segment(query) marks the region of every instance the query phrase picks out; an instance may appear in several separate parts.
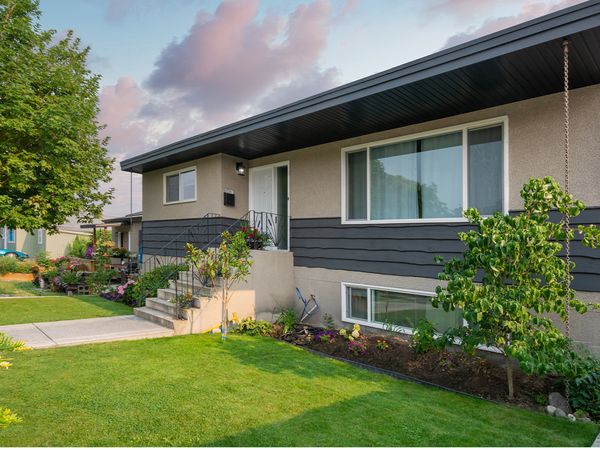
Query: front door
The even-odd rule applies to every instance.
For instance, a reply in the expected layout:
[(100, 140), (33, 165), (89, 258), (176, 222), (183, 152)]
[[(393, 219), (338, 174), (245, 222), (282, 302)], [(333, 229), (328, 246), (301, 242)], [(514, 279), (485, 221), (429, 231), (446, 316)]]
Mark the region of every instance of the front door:
[(288, 218), (289, 214), (288, 175), (288, 164), (284, 163), (254, 168), (249, 170), (250, 184), (250, 195), (249, 202), (251, 213), (250, 219), (253, 226), (268, 234), (271, 238), (273, 246), (279, 249), (288, 250), (289, 223)]

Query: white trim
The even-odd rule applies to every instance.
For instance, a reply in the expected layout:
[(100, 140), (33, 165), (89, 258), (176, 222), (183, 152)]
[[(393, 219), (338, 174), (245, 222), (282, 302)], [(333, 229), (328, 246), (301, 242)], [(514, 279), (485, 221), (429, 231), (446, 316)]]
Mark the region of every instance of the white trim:
[[(197, 187), (198, 183), (197, 176), (197, 170), (196, 166), (191, 166), (184, 168), (164, 173), (163, 174), (163, 206), (169, 205), (186, 203), (195, 202), (197, 199)], [(194, 197), (190, 199), (179, 200), (170, 202), (167, 201), (167, 188), (166, 177), (174, 175), (179, 175), (182, 173), (191, 172), (189, 171), (194, 171)], [(179, 186), (178, 186), (180, 197), (182, 192), (181, 177), (179, 177)]]
[[(371, 190), (370, 181), (370, 147), (409, 141), (453, 132), (462, 131), (462, 179), (463, 191), (462, 198), (464, 211), (468, 206), (468, 131), (472, 129), (481, 128), (497, 125), (502, 126), (503, 142), (503, 213), (508, 215), (509, 193), (508, 161), (509, 157), (508, 132), (508, 116), (500, 116), (498, 117), (442, 128), (377, 141), (373, 141), (341, 148), (341, 208), (341, 224), (398, 224), (453, 223), (464, 223), (468, 221), (464, 217), (444, 218), (384, 219), (370, 219), (371, 210), (370, 205)], [(347, 219), (347, 182), (346, 169), (347, 161), (346, 154), (352, 152), (362, 150), (367, 151), (367, 219)]]
[(248, 168), (248, 177), (249, 181), (248, 186), (248, 205), (250, 211), (255, 210), (254, 204), (255, 202), (253, 194), (254, 174), (256, 171), (270, 168), (272, 169), (272, 190), (273, 194), (272, 201), (272, 209), (275, 214), (279, 214), (277, 206), (277, 197), (278, 193), (277, 190), (276, 173), (275, 169), (279, 167), (287, 167), (287, 250), (283, 251), (290, 251), (290, 231), (291, 223), (290, 219), (291, 215), (290, 204), (291, 195), (290, 188), (290, 180), (291, 176), (290, 169), (290, 160), (286, 160), (270, 164), (252, 167)]
[[(385, 325), (381, 323), (373, 321), (371, 315), (371, 292), (375, 290), (391, 292), (395, 292), (431, 298), (435, 296), (435, 292), (417, 290), (402, 288), (394, 288), (357, 283), (345, 282), (341, 282), (342, 298), (342, 321), (350, 323), (356, 323), (362, 326), (381, 329), (385, 329)], [(367, 289), (367, 320), (356, 319), (348, 316), (347, 306), (347, 288)], [(399, 326), (395, 326), (398, 332), (411, 335), (413, 333), (413, 329)]]

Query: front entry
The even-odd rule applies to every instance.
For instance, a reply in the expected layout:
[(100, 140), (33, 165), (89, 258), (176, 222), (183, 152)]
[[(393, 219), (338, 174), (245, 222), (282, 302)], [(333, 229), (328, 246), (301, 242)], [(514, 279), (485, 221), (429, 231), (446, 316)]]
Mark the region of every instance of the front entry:
[(272, 246), (278, 249), (288, 250), (289, 222), (289, 191), (288, 162), (277, 164), (252, 168), (249, 172), (249, 202), (251, 213), (250, 221), (252, 226), (271, 236)]

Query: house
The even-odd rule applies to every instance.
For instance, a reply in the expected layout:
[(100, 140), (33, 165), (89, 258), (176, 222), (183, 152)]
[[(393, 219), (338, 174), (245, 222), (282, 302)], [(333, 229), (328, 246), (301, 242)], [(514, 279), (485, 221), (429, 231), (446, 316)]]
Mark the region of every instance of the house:
[(131, 255), (136, 256), (139, 252), (139, 247), (141, 230), (142, 216), (142, 212), (136, 212), (119, 217), (104, 219), (99, 223), (94, 223), (81, 225), (81, 229), (106, 230), (110, 229), (111, 237), (114, 246), (127, 249)]
[(90, 231), (84, 231), (75, 226), (66, 225), (57, 227), (59, 232), (52, 234), (47, 233), (46, 230), (39, 229), (32, 233), (19, 229), (9, 229), (6, 227), (0, 230), (0, 248), (19, 251), (27, 254), (33, 259), (45, 251), (50, 258), (57, 258), (66, 254), (69, 244), (78, 237), (91, 238)]
[[(381, 329), (389, 318), (407, 332), (424, 316), (442, 329), (458, 322), (459, 317), (431, 307), (428, 300), (438, 283), (434, 256), (455, 257), (463, 248), (456, 235), (467, 228), (461, 212), (467, 207), (478, 207), (483, 213), (518, 212), (523, 206), (518, 191), (529, 178), (551, 175), (561, 182), (564, 176), (563, 135), (563, 40), (568, 38), (570, 53), (570, 177), (572, 194), (586, 203), (587, 209), (576, 222), (600, 224), (600, 1), (590, 1), (541, 17), (296, 102), (122, 161), (121, 170), (143, 174), (142, 250), (145, 258), (171, 254), (176, 237), (192, 227), (203, 228), (219, 219), (223, 227), (244, 216), (277, 233), (276, 248), (293, 256), (292, 283), (318, 298), (321, 312), (309, 319), (319, 324), (322, 313), (330, 313), (338, 323), (354, 323)], [(573, 285), (584, 300), (600, 302), (600, 254), (573, 242), (572, 259), (576, 264)], [(600, 353), (600, 312), (590, 312), (584, 317), (573, 317), (572, 337)], [(248, 211), (262, 211), (260, 222), (246, 215)], [(266, 276), (262, 281), (268, 285), (280, 278)], [(256, 302), (272, 300), (257, 296)]]

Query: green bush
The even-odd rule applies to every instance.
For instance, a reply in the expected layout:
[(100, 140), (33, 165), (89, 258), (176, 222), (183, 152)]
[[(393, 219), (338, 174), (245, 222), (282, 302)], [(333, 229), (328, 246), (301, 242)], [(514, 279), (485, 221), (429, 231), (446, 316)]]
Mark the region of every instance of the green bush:
[(435, 338), (436, 330), (432, 322), (426, 319), (421, 319), (413, 331), (411, 347), (419, 354), (427, 353), (435, 348)]
[(263, 336), (268, 336), (272, 335), (273, 331), (273, 324), (269, 322), (261, 320), (256, 320), (249, 317), (240, 322), (235, 329), (234, 332), (247, 335), (254, 336), (262, 335)]
[(76, 238), (72, 242), (67, 245), (66, 251), (66, 255), (81, 258), (85, 258), (86, 256), (87, 249), (91, 241), (89, 238), (85, 238), (80, 236), (76, 236)]
[(35, 259), (37, 264), (38, 265), (42, 267), (50, 267), (52, 264), (51, 260), (49, 257), (49, 253), (46, 251), (41, 251)]
[(61, 281), (63, 284), (71, 286), (76, 285), (80, 283), (82, 278), (80, 273), (73, 271), (66, 271), (62, 273), (61, 277)]
[(36, 262), (31, 260), (19, 261), (18, 259), (9, 257), (0, 257), (0, 275), (8, 273), (31, 273), (33, 268), (37, 266)]
[(184, 271), (188, 270), (188, 266), (184, 264), (179, 265), (173, 264), (165, 264), (145, 273), (138, 278), (134, 284), (127, 287), (124, 294), (122, 301), (127, 304), (135, 306), (141, 306), (145, 305), (145, 299), (149, 297), (156, 297), (158, 289), (163, 289), (168, 287), (170, 280), (177, 279), (179, 271)]
[(275, 323), (282, 325), (282, 333), (286, 334), (293, 330), (296, 323), (297, 323), (298, 319), (296, 312), (292, 309), (284, 309), (280, 314)]
[(595, 418), (600, 420), (600, 361), (588, 351), (583, 349), (578, 349), (578, 351), (571, 352), (570, 357), (566, 359), (565, 366), (569, 372), (566, 383), (569, 389), (569, 400), (574, 410), (581, 410), (585, 411)]

